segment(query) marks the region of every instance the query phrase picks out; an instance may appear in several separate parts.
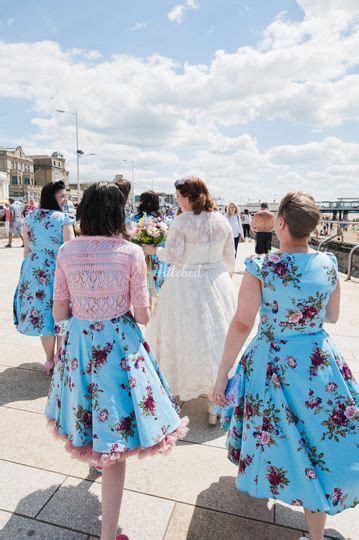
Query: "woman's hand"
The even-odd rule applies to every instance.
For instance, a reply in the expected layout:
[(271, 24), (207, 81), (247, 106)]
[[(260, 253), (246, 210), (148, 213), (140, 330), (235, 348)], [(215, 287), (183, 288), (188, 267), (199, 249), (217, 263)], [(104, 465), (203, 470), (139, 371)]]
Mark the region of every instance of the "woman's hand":
[(151, 244), (146, 244), (142, 246), (143, 252), (144, 250), (145, 255), (155, 255), (157, 251), (157, 247)]
[(216, 404), (221, 407), (228, 405), (228, 402), (225, 396), (225, 391), (227, 384), (228, 380), (228, 376), (218, 375), (216, 382), (212, 390), (209, 395), (209, 399)]

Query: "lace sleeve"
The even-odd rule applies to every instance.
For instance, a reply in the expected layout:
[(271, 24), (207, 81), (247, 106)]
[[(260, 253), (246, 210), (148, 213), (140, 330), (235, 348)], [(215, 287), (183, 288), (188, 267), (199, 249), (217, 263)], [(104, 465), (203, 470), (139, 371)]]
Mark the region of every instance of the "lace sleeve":
[(223, 254), (223, 258), (228, 270), (230, 273), (234, 272), (235, 268), (235, 256), (233, 236), (230, 226), (228, 226), (228, 231), (224, 246)]
[(169, 263), (174, 263), (178, 261), (181, 257), (184, 251), (184, 234), (175, 224), (175, 222), (173, 222), (169, 229), (166, 241), (165, 247), (158, 247), (157, 251), (157, 255), (160, 260)]
[(54, 282), (54, 287), (53, 300), (70, 300), (70, 292), (69, 292), (67, 280), (60, 261), (58, 256), (56, 266)]
[(131, 270), (130, 281), (130, 300), (132, 307), (145, 308), (150, 306), (150, 302), (148, 289), (147, 282), (147, 272), (145, 259), (144, 255), (140, 249), (139, 249), (133, 262)]

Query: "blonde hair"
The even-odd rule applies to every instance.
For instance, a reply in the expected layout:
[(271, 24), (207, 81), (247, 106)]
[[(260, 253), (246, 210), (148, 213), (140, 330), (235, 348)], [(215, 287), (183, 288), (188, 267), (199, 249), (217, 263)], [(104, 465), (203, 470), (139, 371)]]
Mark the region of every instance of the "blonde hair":
[(281, 200), (278, 211), (278, 216), (284, 218), (287, 224), (290, 234), (295, 238), (304, 238), (310, 235), (314, 231), (318, 224), (321, 216), (318, 208), (312, 195), (305, 192), (299, 191), (297, 192), (289, 192)]
[(226, 207), (226, 213), (229, 214), (229, 208), (230, 206), (234, 206), (235, 208), (235, 214), (238, 214), (239, 213), (239, 209), (236, 203), (232, 202), (231, 203), (230, 201)]

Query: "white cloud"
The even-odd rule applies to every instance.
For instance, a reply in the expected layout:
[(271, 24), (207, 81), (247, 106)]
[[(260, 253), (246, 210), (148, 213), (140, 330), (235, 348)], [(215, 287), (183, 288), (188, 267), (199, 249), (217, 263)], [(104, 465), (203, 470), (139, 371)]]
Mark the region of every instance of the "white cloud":
[(174, 6), (172, 10), (168, 13), (168, 18), (171, 22), (175, 22), (179, 24), (182, 23), (185, 11), (188, 10), (197, 10), (199, 7), (199, 2), (196, 0), (184, 0), (186, 1), (182, 4), (178, 4)]
[[(316, 1), (300, 0), (305, 16), (303, 21), (289, 22), (283, 14), (266, 28), (258, 47), (242, 47), (232, 53), (220, 50), (207, 65), (179, 64), (157, 54), (145, 59), (121, 53), (104, 60), (99, 51), (65, 50), (52, 41), (33, 43), (2, 43), (0, 49), (0, 97), (26, 100), (31, 104), (36, 136), (6, 141), (6, 145), (23, 144), (28, 153), (58, 150), (65, 151), (71, 174), (75, 174), (73, 117), (54, 113), (56, 109), (79, 110), (80, 146), (84, 152), (96, 152), (96, 156), (81, 160), (81, 176), (89, 179), (110, 178), (117, 172), (128, 171), (121, 159), (134, 159), (137, 181), (154, 181), (155, 188), (171, 187), (172, 178), (192, 172), (204, 175), (213, 191), (223, 193), (229, 198), (266, 197), (292, 189), (309, 189), (318, 197), (354, 196), (359, 188), (359, 144), (346, 141), (335, 135), (335, 128), (348, 120), (359, 121), (358, 89), (359, 41), (358, 3), (341, 0)], [(254, 119), (270, 121), (288, 120), (294, 129), (299, 124), (312, 130), (313, 141), (288, 145), (273, 145), (250, 134), (252, 127), (245, 126)], [(333, 136), (326, 136), (329, 127)]]
[(179, 24), (182, 22), (185, 9), (185, 5), (176, 5), (168, 14), (168, 18), (171, 22), (175, 22)]
[(148, 26), (146, 22), (139, 22), (141, 21), (137, 22), (131, 27), (127, 29), (130, 31), (134, 31), (138, 30), (143, 29)]

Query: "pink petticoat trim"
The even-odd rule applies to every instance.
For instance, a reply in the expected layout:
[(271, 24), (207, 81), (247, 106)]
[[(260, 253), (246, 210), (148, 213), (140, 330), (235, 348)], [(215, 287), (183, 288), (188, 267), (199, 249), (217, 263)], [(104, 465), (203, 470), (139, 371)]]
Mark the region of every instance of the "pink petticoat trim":
[(66, 435), (62, 435), (58, 433), (54, 420), (47, 419), (48, 427), (56, 439), (66, 440), (65, 449), (73, 458), (86, 462), (98, 468), (102, 468), (124, 460), (133, 455), (137, 455), (140, 460), (148, 456), (152, 456), (157, 454), (166, 455), (175, 447), (178, 440), (183, 438), (187, 435), (188, 431), (189, 418), (187, 416), (182, 418), (179, 426), (172, 433), (165, 435), (163, 439), (158, 443), (148, 448), (136, 448), (132, 450), (127, 450), (123, 451), (119, 450), (111, 453), (100, 453), (92, 450), (92, 443), (78, 447), (73, 445)]

